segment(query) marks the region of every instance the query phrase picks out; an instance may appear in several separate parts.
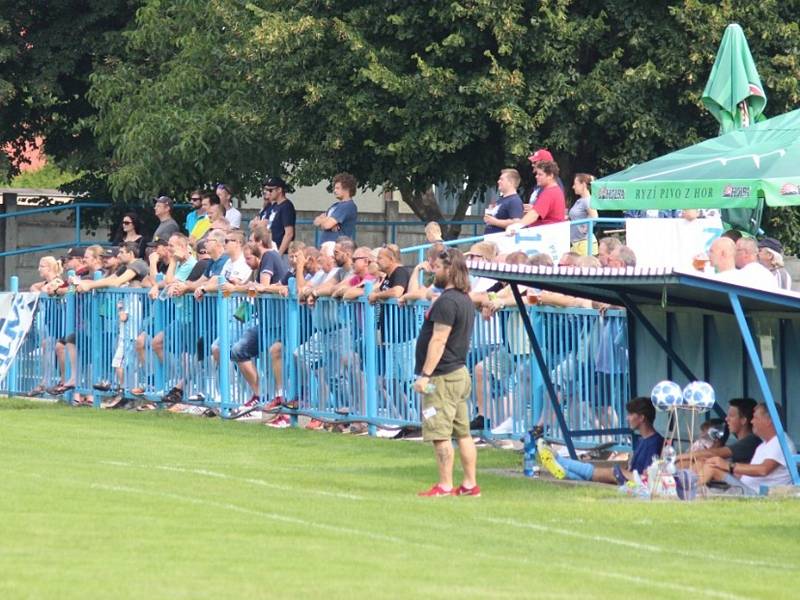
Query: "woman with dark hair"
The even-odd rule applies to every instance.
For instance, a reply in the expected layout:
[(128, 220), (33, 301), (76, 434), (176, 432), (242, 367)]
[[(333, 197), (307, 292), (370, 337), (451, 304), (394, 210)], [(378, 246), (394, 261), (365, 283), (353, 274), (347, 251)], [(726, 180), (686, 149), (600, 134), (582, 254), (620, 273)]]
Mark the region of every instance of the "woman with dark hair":
[[(568, 214), (570, 221), (592, 218), (597, 218), (598, 214), (597, 210), (591, 207), (591, 197), (590, 186), (595, 177), (586, 173), (576, 173), (572, 186), (577, 198), (569, 210)], [(597, 241), (593, 235), (591, 252), (588, 251), (588, 224), (572, 225), (570, 235), (571, 250), (583, 256), (597, 254)]]
[(124, 215), (117, 231), (111, 241), (116, 245), (120, 245), (124, 243), (137, 243), (137, 248), (135, 258), (143, 258), (148, 240), (144, 233), (144, 226), (136, 213), (129, 212)]

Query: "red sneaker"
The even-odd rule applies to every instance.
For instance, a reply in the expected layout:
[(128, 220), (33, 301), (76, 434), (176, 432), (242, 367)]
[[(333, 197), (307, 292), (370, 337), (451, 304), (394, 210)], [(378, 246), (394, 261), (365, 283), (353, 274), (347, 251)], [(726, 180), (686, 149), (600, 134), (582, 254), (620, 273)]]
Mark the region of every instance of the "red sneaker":
[(454, 490), (454, 495), (459, 496), (469, 496), (480, 497), (481, 493), (480, 486), (476, 485), (470, 488), (468, 488), (462, 485)]
[(284, 400), (283, 396), (275, 396), (272, 400), (263, 407), (263, 412), (267, 412), (275, 410), (283, 404)]
[(304, 428), (310, 430), (320, 430), (324, 428), (324, 424), (322, 421), (315, 419), (311, 419)]
[(454, 495), (455, 490), (452, 489), (448, 490), (443, 489), (438, 483), (432, 487), (428, 490), (423, 492), (419, 492), (417, 496), (424, 497), (441, 497), (450, 496)]
[(232, 413), (231, 418), (236, 419), (240, 418), (249, 414), (253, 412), (258, 409), (260, 400), (258, 395), (253, 395), (248, 401), (241, 405), (236, 409)]
[(272, 421), (265, 424), (269, 427), (276, 428), (287, 428), (291, 426), (291, 418), (287, 415), (280, 415)]

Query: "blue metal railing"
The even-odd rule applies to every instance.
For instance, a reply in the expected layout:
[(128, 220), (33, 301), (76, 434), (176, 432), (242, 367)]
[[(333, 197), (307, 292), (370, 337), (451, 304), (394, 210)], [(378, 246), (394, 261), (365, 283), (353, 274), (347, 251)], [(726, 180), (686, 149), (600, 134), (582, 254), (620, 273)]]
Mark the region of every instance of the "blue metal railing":
[[(7, 213), (0, 212), (0, 220), (41, 214), (74, 211), (73, 228), (74, 234), (72, 239), (65, 242), (13, 249), (0, 252), (0, 258), (38, 252), (44, 252), (66, 248), (96, 244), (98, 240), (83, 240), (81, 231), (82, 219), (81, 211), (85, 209), (109, 208), (112, 204), (99, 202), (87, 202), (83, 203), (71, 203), (30, 209), (18, 210)], [(412, 228), (419, 229), (423, 224), (419, 221), (396, 221), (367, 221), (359, 224), (364, 227), (390, 229), (389, 243), (396, 243), (399, 228)], [(441, 221), (440, 225), (447, 226), (457, 225), (463, 227), (472, 227), (473, 237), (477, 235), (478, 229), (485, 227), (481, 221), (471, 220)], [(298, 219), (295, 224), (313, 226), (312, 219)], [(315, 245), (319, 247), (320, 231), (315, 229)], [(178, 204), (179, 208), (190, 207), (186, 204)], [(247, 220), (243, 220), (243, 228), (247, 227)]]
[[(216, 409), (228, 417), (256, 393), (264, 403), (278, 396), (297, 402), (297, 409), (283, 411), (293, 417), (303, 414), (322, 421), (367, 422), (373, 434), (376, 427), (420, 426), (419, 396), (413, 391), (415, 343), (428, 303), (368, 303), (364, 297), (350, 302), (321, 297), (313, 307), (298, 303), (293, 287), (288, 297), (209, 294), (199, 301), (190, 296), (148, 298), (148, 290), (123, 288), (41, 297), (34, 327), (19, 352), (5, 386), (8, 393), (24, 393), (38, 386), (50, 387), (60, 382), (75, 384), (74, 393), (92, 396), (97, 407), (102, 397), (116, 392), (97, 391), (96, 384), (118, 386), (124, 396), (159, 401), (171, 388), (181, 389), (185, 401)], [(597, 431), (583, 440), (589, 446), (609, 439), (623, 445), (629, 442), (623, 435), (603, 435), (603, 430), (618, 427), (628, 395), (626, 322), (624, 311), (607, 311), (604, 316), (593, 310), (550, 308), (532, 305), (527, 307), (545, 352), (545, 359), (559, 395), (558, 403), (571, 429)], [(485, 319), (478, 313), (467, 366), (474, 376), (471, 409), (485, 417), (482, 434), (490, 438), (519, 438), (534, 424), (543, 424), (552, 439), (561, 436), (517, 309), (509, 307)], [(247, 335), (258, 341), (252, 355), (258, 380), (249, 382), (237, 364)]]
[[(390, 232), (387, 243), (396, 243), (399, 228), (412, 228), (418, 231), (425, 226), (422, 221), (395, 220), (397, 221), (363, 221), (359, 222), (359, 227), (378, 229), (384, 229), (389, 228)], [(472, 229), (472, 237), (468, 239), (483, 239), (478, 234), (478, 229), (483, 229), (485, 225), (482, 220), (445, 220), (437, 222), (442, 226), (452, 226), (467, 227)], [(313, 219), (297, 219), (296, 225), (302, 225), (313, 226)], [(319, 248), (321, 240), (321, 231), (316, 228), (314, 243)]]
[(104, 203), (86, 202), (88, 203), (76, 203), (29, 209), (19, 210), (7, 213), (0, 213), (0, 220), (28, 216), (37, 214), (52, 213), (64, 211), (74, 211), (75, 215), (73, 224), (74, 238), (67, 242), (51, 244), (44, 244), (36, 246), (6, 250), (0, 253), (0, 258), (36, 252), (41, 252), (77, 246), (85, 246), (97, 243), (97, 241), (87, 241), (81, 239), (81, 210), (86, 209), (107, 208), (111, 205)]

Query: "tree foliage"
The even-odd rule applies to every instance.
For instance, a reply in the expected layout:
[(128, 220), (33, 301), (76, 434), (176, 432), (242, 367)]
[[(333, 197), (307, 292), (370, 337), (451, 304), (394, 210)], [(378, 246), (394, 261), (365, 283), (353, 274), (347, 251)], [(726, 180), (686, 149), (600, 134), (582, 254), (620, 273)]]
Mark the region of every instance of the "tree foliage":
[(768, 95), (768, 116), (794, 108), (800, 98), (797, 15), (800, 1), (680, 0), (635, 3), (619, 0), (434, 0), (407, 3), (396, 0), (144, 0), (133, 21), (124, 28), (124, 46), (112, 46), (101, 63), (92, 63), (90, 100), (96, 113), (77, 122), (92, 125), (100, 144), (96, 168), (119, 199), (190, 189), (199, 183), (226, 180), (252, 190), (265, 174), (285, 170), (295, 184), (313, 184), (341, 170), (351, 171), (364, 186), (396, 188), (421, 219), (437, 219), (443, 216), (429, 189), (442, 181), (463, 191), (455, 217), (462, 215), (474, 191), (493, 184), (501, 167), (517, 166), (530, 178), (525, 156), (536, 147), (550, 147), (566, 175), (579, 171), (605, 174), (715, 135), (718, 126), (699, 100), (726, 24), (736, 21), (744, 28)]
[(96, 112), (86, 97), (91, 73), (108, 54), (119, 51), (120, 31), (130, 24), (139, 1), (129, 0), (60, 0), (56, 2), (44, 0), (0, 0), (0, 146), (9, 144), (15, 159), (15, 164), (0, 165), (0, 179), (7, 179), (16, 174), (25, 144), (34, 142), (37, 137), (44, 137), (46, 153), (74, 171), (97, 164), (104, 158), (97, 155), (91, 120)]

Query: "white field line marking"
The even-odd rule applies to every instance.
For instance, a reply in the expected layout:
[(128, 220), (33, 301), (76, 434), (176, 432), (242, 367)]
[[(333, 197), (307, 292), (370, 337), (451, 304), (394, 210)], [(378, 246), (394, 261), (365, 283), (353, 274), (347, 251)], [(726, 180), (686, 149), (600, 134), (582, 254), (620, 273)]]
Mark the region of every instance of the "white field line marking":
[(284, 491), (301, 491), (312, 494), (351, 500), (364, 500), (364, 497), (353, 494), (338, 492), (329, 492), (321, 490), (302, 488), (291, 486), (272, 483), (261, 479), (249, 478), (241, 478), (203, 469), (188, 469), (166, 465), (156, 466), (157, 469), (187, 473), (213, 478), (239, 481), (267, 488)]
[(394, 543), (404, 543), (406, 541), (396, 537), (353, 528), (326, 524), (307, 520), (282, 514), (251, 509), (233, 504), (200, 499), (172, 493), (152, 491), (132, 487), (94, 483), (89, 486), (92, 489), (164, 498), (211, 508), (215, 508), (290, 524), (299, 525), (313, 529), (360, 536), (376, 540)]
[(364, 500), (364, 497), (353, 494), (341, 492), (330, 492), (321, 490), (290, 486), (272, 483), (261, 479), (249, 478), (241, 478), (218, 472), (201, 469), (192, 469), (169, 465), (157, 465), (153, 467), (146, 465), (138, 465), (131, 463), (116, 461), (100, 461), (100, 464), (130, 468), (136, 468), (147, 469), (154, 468), (160, 470), (198, 475), (205, 477), (244, 482), (253, 485), (281, 491), (300, 492), (321, 496), (338, 498), (350, 500)]
[(566, 568), (590, 577), (596, 577), (596, 576), (619, 580), (648, 587), (653, 586), (676, 591), (686, 594), (702, 595), (712, 597), (721, 598), (727, 600), (743, 600), (747, 597), (737, 595), (721, 591), (706, 588), (702, 588), (663, 581), (656, 581), (642, 577), (611, 571), (601, 569), (593, 570), (570, 566)]
[[(361, 536), (376, 540), (440, 551), (448, 551), (452, 548), (385, 535), (357, 529), (325, 524), (280, 514), (254, 510), (227, 503), (222, 503), (163, 492), (157, 492), (129, 487), (95, 483), (87, 486), (91, 489), (104, 490), (114, 492), (136, 494), (170, 499), (197, 505), (220, 509), (247, 515), (261, 517), (281, 522), (333, 532)], [(724, 600), (747, 600), (745, 597), (715, 590), (682, 585), (674, 583), (648, 579), (611, 570), (595, 570), (582, 568), (570, 563), (563, 563), (551, 561), (550, 565), (562, 570), (592, 576), (598, 576), (624, 581), (647, 588), (657, 587), (685, 593), (720, 598)], [(505, 555), (468, 551), (467, 554), (480, 559), (495, 560), (505, 564), (512, 562), (524, 564), (533, 568), (540, 565), (523, 556), (511, 554)], [(85, 482), (70, 479), (58, 478), (63, 482), (86, 487)], [(25, 471), (14, 474), (42, 478), (39, 474)]]
[(518, 521), (511, 519), (503, 519), (487, 517), (482, 517), (478, 519), (491, 523), (561, 535), (593, 542), (601, 542), (631, 548), (637, 550), (683, 556), (687, 558), (695, 558), (740, 564), (751, 566), (774, 568), (780, 570), (798, 570), (797, 566), (778, 564), (772, 562), (741, 559), (710, 554), (702, 552), (692, 552), (680, 549), (676, 549), (605, 536), (588, 534), (568, 529), (553, 527), (536, 523)]
[[(450, 548), (438, 546), (357, 529), (330, 525), (280, 514), (250, 509), (232, 504), (187, 497), (171, 493), (150, 491), (131, 487), (95, 483), (89, 486), (93, 489), (165, 498), (239, 513), (320, 530), (365, 537), (375, 540), (410, 546), (417, 546), (440, 551), (446, 551)], [(744, 600), (744, 597), (714, 590), (649, 579), (608, 570), (598, 572), (566, 563), (556, 563), (557, 568), (586, 575), (594, 575), (621, 580), (648, 588), (657, 587), (689, 594), (720, 598), (727, 600)], [(503, 562), (513, 561), (534, 564), (522, 557), (477, 553), (471, 553), (477, 558), (486, 558)]]
[[(596, 570), (579, 567), (574, 564), (548, 560), (548, 565), (560, 570), (574, 573), (591, 577), (597, 576), (624, 581), (650, 589), (656, 587), (690, 594), (721, 598), (725, 600), (747, 600), (747, 597), (735, 595), (727, 592), (664, 581), (649, 579), (634, 575), (630, 575), (616, 571), (610, 570), (606, 567)], [(475, 557), (493, 560), (509, 561), (530, 566), (532, 568), (541, 567), (541, 561), (535, 562), (518, 555), (500, 557), (492, 554), (473, 553)]]

